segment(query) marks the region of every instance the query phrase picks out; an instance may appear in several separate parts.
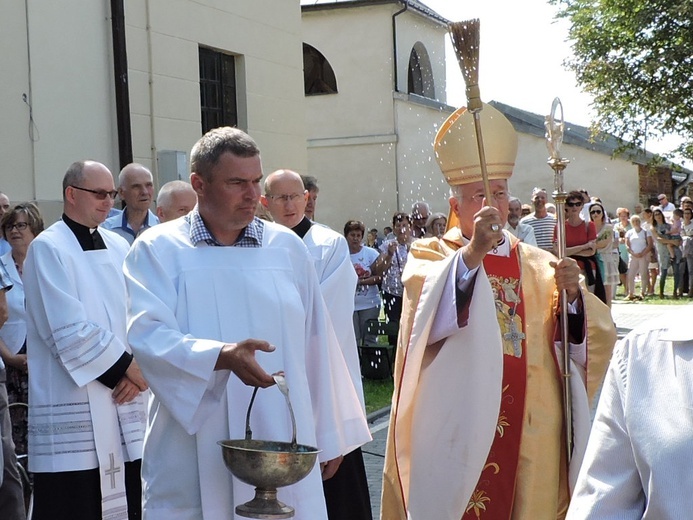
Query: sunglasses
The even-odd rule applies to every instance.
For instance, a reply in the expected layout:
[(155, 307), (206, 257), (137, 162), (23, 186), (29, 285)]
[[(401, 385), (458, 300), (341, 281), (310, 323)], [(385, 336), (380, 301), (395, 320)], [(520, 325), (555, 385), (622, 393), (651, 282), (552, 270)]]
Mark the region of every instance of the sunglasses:
[(69, 186), (73, 188), (82, 191), (88, 192), (94, 194), (98, 200), (104, 200), (108, 197), (114, 200), (118, 193), (116, 190), (109, 191), (105, 190), (97, 190), (89, 189), (72, 185), (71, 186)]
[(579, 207), (583, 205), (583, 203), (582, 201), (579, 201), (575, 202), (565, 202), (566, 206), (571, 207)]
[(602, 211), (600, 210), (596, 210), (594, 211), (589, 211), (590, 215), (601, 215), (602, 213)]

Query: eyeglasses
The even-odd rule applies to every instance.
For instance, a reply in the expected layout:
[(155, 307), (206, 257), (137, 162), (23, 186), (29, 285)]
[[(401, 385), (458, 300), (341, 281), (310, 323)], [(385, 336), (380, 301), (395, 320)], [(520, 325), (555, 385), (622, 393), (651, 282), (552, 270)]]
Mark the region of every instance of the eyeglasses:
[(582, 201), (579, 201), (575, 202), (565, 202), (566, 206), (571, 207), (579, 207), (583, 205), (583, 203)]
[(595, 211), (589, 211), (590, 215), (601, 215), (602, 213), (602, 211), (601, 210), (597, 210)]
[(94, 194), (98, 200), (104, 200), (108, 197), (114, 200), (118, 193), (116, 190), (109, 191), (105, 190), (94, 190), (76, 186), (70, 185), (72, 188)]
[[(509, 192), (505, 191), (497, 191), (492, 194), (492, 197), (497, 201), (503, 201), (509, 199)], [(470, 197), (471, 201), (481, 204), (485, 197), (485, 193), (479, 193)]]
[(305, 195), (303, 194), (293, 193), (295, 194), (281, 195), (271, 195), (267, 197), (276, 202), (286, 203), (290, 201), (293, 202)]
[(25, 222), (16, 222), (18, 223), (11, 224), (7, 224), (3, 229), (7, 232), (11, 232), (15, 227), (18, 231), (22, 231), (27, 228), (29, 224)]

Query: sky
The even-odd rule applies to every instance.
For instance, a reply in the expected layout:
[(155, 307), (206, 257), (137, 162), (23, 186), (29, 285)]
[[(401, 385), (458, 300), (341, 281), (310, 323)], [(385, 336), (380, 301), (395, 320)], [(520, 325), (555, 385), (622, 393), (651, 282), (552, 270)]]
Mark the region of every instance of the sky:
[[(478, 17), (480, 21), (479, 84), (482, 100), (487, 102), (493, 100), (542, 115), (549, 114), (553, 98), (560, 97), (566, 121), (586, 126), (590, 124), (592, 115), (590, 107), (591, 98), (578, 87), (574, 74), (563, 66), (564, 60), (571, 56), (571, 48), (567, 41), (568, 21), (553, 19), (557, 9), (544, 0), (422, 0), (430, 7), (451, 21), (460, 21)], [(451, 44), (448, 38), (446, 53), (447, 57), (448, 103), (454, 106), (466, 105), (463, 79)]]
[[(482, 100), (487, 102), (493, 100), (541, 115), (548, 115), (553, 99), (558, 96), (562, 103), (565, 121), (584, 126), (591, 125), (594, 114), (590, 106), (592, 98), (579, 87), (574, 74), (562, 64), (573, 55), (567, 36), (570, 23), (565, 19), (556, 20), (557, 7), (550, 5), (547, 0), (420, 0), (450, 21), (459, 21), (475, 18), (480, 20), (479, 84)], [(451, 43), (448, 38), (446, 52), (447, 87), (448, 103), (454, 106), (462, 106), (466, 104), (463, 78)], [(672, 135), (658, 142), (651, 140), (647, 144), (648, 151), (662, 153), (672, 149), (682, 141), (679, 137)], [(680, 165), (691, 168), (690, 162), (677, 158)]]

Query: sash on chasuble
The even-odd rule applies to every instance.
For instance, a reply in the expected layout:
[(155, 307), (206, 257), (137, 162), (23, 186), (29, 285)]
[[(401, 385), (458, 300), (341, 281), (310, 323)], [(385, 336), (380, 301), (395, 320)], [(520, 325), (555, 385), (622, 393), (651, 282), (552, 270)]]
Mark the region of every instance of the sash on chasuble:
[(512, 513), (519, 456), (525, 403), (527, 364), (526, 360), (525, 319), (524, 299), (521, 287), (521, 266), (517, 247), (518, 241), (511, 246), (510, 257), (486, 255), (483, 264), (492, 288), (496, 309), (496, 315), (503, 340), (503, 363), (502, 396), (495, 436), (486, 463), (463, 516), (463, 520), (486, 518), (496, 520), (509, 519)]

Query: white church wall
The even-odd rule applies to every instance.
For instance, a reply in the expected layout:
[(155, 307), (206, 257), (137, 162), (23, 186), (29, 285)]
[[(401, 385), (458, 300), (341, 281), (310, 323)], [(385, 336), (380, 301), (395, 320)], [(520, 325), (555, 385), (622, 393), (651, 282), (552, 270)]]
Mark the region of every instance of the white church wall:
[[(639, 190), (638, 179), (638, 166), (629, 161), (622, 159), (613, 159), (607, 155), (564, 143), (561, 155), (571, 160), (563, 173), (565, 191), (584, 188), (593, 196), (599, 196), (606, 206), (607, 212), (613, 212), (617, 206), (632, 206), (637, 199)], [(554, 171), (547, 165), (548, 153), (544, 139), (528, 134), (519, 134), (519, 148), (514, 174), (509, 184), (512, 193), (526, 203), (530, 203), (532, 189), (536, 186), (544, 187), (549, 194), (549, 200), (552, 200), (551, 194), (554, 188)]]

